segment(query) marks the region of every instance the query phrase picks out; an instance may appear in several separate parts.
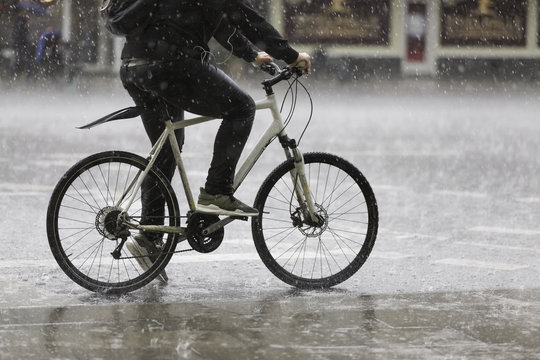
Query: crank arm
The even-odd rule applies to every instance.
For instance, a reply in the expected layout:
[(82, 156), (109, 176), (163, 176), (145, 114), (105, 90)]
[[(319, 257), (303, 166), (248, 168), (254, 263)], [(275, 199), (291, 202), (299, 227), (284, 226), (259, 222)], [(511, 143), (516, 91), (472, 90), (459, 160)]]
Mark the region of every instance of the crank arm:
[(242, 220), (247, 221), (247, 217), (232, 216), (223, 219), (211, 225), (204, 229), (203, 228), (202, 234), (206, 236), (216, 231), (230, 223), (235, 220)]

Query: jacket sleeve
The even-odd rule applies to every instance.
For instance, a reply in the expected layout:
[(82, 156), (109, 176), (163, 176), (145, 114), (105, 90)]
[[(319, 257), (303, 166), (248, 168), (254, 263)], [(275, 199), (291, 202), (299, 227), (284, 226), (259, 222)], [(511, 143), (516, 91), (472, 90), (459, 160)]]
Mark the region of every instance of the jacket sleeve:
[(238, 30), (229, 23), (227, 19), (223, 17), (213, 35), (216, 40), (226, 49), (232, 52), (236, 56), (241, 58), (248, 62), (254, 61), (258, 52), (254, 48), (253, 44)]
[(271, 55), (276, 58), (283, 60), (289, 64), (294, 62), (298, 56), (298, 52), (293, 49), (289, 44), (287, 40), (283, 38), (275, 28), (269, 23), (245, 0), (227, 0), (229, 1), (221, 2), (226, 19), (231, 24), (239, 28), (246, 37), (259, 48), (263, 49)]

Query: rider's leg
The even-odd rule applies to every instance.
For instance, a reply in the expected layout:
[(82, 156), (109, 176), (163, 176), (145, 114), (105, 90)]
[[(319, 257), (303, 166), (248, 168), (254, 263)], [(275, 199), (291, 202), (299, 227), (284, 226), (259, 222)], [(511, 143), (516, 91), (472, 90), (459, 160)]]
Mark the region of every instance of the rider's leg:
[(233, 186), (235, 171), (238, 162), (244, 147), (250, 134), (255, 114), (255, 104), (252, 98), (238, 88), (233, 90), (235, 93), (233, 98), (239, 105), (229, 110), (224, 116), (214, 142), (213, 155), (205, 186), (205, 190), (211, 194), (223, 194), (232, 195), (234, 192)]
[[(144, 127), (153, 146), (156, 142), (165, 128), (164, 119), (169, 118), (174, 122), (183, 120), (183, 109), (168, 105), (160, 97), (136, 86), (135, 78), (140, 75), (138, 71), (131, 71), (123, 66), (120, 73), (122, 81), (124, 86), (137, 105), (147, 109), (141, 115)], [(165, 201), (155, 183), (150, 177), (146, 177), (141, 186), (141, 201), (142, 205), (141, 216), (141, 224), (150, 225), (163, 225), (165, 212)], [(161, 234), (146, 232), (135, 236), (133, 240), (126, 243), (127, 248), (144, 270), (149, 269), (159, 254), (163, 243)], [(164, 146), (157, 158), (155, 164), (170, 182), (175, 172), (176, 163), (170, 146)], [(176, 132), (177, 141), (181, 149), (184, 139), (184, 133), (182, 129)], [(165, 283), (168, 279), (164, 269), (158, 278)]]
[[(162, 225), (164, 217), (165, 201), (155, 183), (151, 178), (146, 177), (141, 187), (142, 197), (142, 207), (141, 222), (147, 224)], [(143, 123), (152, 145), (156, 143), (165, 128), (163, 118), (169, 118), (174, 122), (183, 120), (183, 110), (177, 108), (166, 104), (161, 98), (156, 104), (157, 110), (161, 110), (161, 114), (154, 111), (141, 114)], [(176, 170), (176, 163), (172, 149), (167, 140), (156, 160), (155, 165), (165, 176), (171, 182)], [(184, 141), (184, 129), (180, 129), (175, 132), (177, 142), (181, 151)]]
[[(179, 108), (166, 103), (164, 100), (152, 93), (141, 89), (134, 84), (133, 77), (137, 72), (128, 71), (127, 74), (121, 71), (121, 78), (126, 89), (137, 105), (146, 109), (141, 116), (146, 131), (152, 145), (156, 143), (165, 128), (164, 119), (169, 118), (174, 122), (183, 120), (184, 116), (183, 110)], [(151, 178), (147, 177), (143, 182), (141, 189), (141, 199), (142, 205), (141, 224), (163, 225), (163, 221), (165, 201), (160, 194), (160, 190), (155, 186), (155, 182)], [(171, 147), (166, 144), (162, 149), (156, 160), (155, 164), (170, 182), (176, 170), (176, 164)], [(184, 142), (184, 131), (181, 129), (176, 131), (176, 135), (177, 141), (181, 149)], [(148, 238), (152, 238), (151, 234), (146, 234)], [(153, 236), (157, 238), (162, 236)]]
[(180, 61), (168, 63), (164, 62), (147, 66), (137, 79), (140, 81), (140, 86), (164, 98), (167, 102), (193, 113), (209, 116), (220, 117), (224, 119), (215, 140), (213, 157), (205, 187), (207, 192), (212, 195), (233, 195), (233, 182), (236, 166), (251, 130), (255, 111), (255, 104), (252, 98), (224, 73), (212, 65), (188, 58)]

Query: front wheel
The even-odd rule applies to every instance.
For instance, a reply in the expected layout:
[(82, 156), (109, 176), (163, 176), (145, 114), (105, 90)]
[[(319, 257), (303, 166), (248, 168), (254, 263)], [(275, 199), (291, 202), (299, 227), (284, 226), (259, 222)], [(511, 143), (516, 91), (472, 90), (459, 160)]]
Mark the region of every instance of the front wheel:
[(270, 271), (281, 280), (293, 286), (301, 288), (327, 288), (343, 282), (359, 270), (368, 257), (374, 245), (378, 227), (378, 213), (376, 199), (368, 182), (359, 170), (347, 161), (334, 155), (323, 153), (306, 153), (304, 157), (306, 177), (319, 221), (315, 223), (306, 218), (306, 212), (297, 201), (294, 189), (294, 178), (290, 175), (294, 168), (293, 159), (284, 162), (271, 173), (264, 182), (255, 198), (255, 206), (260, 214), (252, 219), (252, 232), (256, 248), (262, 260)]
[[(152, 168), (145, 179), (147, 189), (144, 195), (135, 185), (149, 162), (143, 158), (127, 152), (111, 151), (93, 155), (77, 163), (62, 177), (52, 194), (47, 213), (47, 231), (50, 247), (56, 260), (64, 272), (74, 281), (85, 288), (92, 291), (110, 293), (123, 293), (140, 288), (160, 274), (170, 260), (176, 246), (176, 236), (172, 234), (155, 233), (147, 235), (154, 240), (158, 252), (152, 254), (152, 266), (146, 270), (141, 269), (136, 259), (122, 242), (122, 237), (134, 242), (133, 236), (139, 232), (122, 225), (123, 222), (154, 225), (180, 226), (180, 215), (177, 200), (170, 183), (156, 167)], [(142, 205), (142, 200), (145, 196), (151, 200), (145, 210)], [(124, 209), (130, 197), (134, 199), (130, 209)], [(148, 214), (148, 208), (157, 209), (153, 212)], [(118, 255), (112, 256), (116, 249)]]

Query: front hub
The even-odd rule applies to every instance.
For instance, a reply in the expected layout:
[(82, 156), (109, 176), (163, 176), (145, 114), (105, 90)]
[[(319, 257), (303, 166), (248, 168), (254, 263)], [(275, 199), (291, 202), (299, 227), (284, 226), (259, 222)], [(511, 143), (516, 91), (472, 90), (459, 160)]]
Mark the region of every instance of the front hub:
[[(291, 215), (291, 219), (293, 222), (293, 226), (297, 227), (302, 234), (307, 237), (319, 237), (325, 232), (328, 227), (328, 213), (321, 205), (315, 204), (317, 221), (313, 221), (309, 215), (309, 211), (304, 211), (299, 208)], [(300, 214), (308, 214), (304, 216)]]

